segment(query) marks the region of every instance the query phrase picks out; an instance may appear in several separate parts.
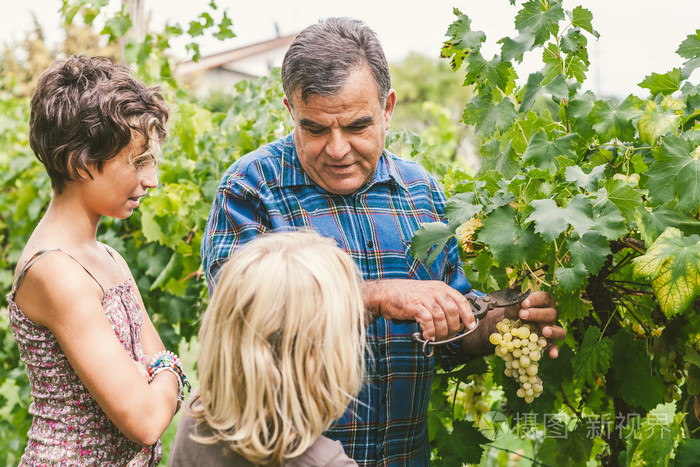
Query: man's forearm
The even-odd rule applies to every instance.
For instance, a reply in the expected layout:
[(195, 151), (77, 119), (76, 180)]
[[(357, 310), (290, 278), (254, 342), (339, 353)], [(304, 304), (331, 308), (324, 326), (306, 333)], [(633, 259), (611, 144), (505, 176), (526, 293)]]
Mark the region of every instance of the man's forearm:
[(364, 281), (362, 284), (362, 292), (364, 300), (365, 310), (365, 324), (370, 324), (380, 316), (381, 316), (381, 305), (380, 307), (382, 292), (382, 280), (374, 280), (372, 281)]

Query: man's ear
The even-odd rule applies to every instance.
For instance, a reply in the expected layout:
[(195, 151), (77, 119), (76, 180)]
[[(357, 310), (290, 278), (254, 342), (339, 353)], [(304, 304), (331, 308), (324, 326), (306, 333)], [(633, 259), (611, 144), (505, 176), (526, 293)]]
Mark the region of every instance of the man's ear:
[(396, 103), (396, 91), (391, 88), (385, 102), (385, 107), (383, 112), (385, 120), (385, 129), (388, 130), (390, 125), (391, 117), (393, 113)]
[(288, 99), (287, 96), (284, 96), (283, 101), (289, 112), (293, 120), (294, 118), (293, 112), (291, 104)]

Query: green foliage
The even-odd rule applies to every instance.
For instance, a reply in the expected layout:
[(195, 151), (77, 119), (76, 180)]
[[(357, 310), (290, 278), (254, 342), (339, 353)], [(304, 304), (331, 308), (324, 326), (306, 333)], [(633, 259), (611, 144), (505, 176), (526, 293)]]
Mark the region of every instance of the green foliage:
[[(668, 465), (674, 458), (687, 459), (699, 432), (688, 429), (685, 405), (698, 393), (698, 297), (700, 293), (699, 253), (700, 161), (700, 88), (688, 79), (700, 63), (700, 29), (685, 39), (676, 52), (686, 60), (681, 67), (645, 77), (638, 85), (649, 93), (645, 99), (631, 95), (619, 102), (581, 90), (589, 66), (587, 40), (598, 37), (590, 11), (580, 6), (565, 12), (561, 0), (522, 2), (515, 19), (516, 36), (500, 38), (501, 51), (490, 59), (481, 53), (488, 35), (472, 28), (470, 17), (455, 9), (455, 21), (448, 29), (443, 55), (475, 90), (474, 96), (464, 104), (463, 123), (474, 126), (481, 150), (481, 167), (475, 176), (456, 171), (439, 173), (450, 197), (446, 223), (424, 224), (413, 238), (413, 253), (430, 263), (447, 240), (455, 235), (462, 247), (465, 271), (477, 290), (489, 291), (515, 284), (552, 293), (557, 300), (560, 319), (568, 333), (557, 360), (543, 359), (540, 371), (544, 384), (544, 395), (528, 406), (514, 395), (516, 385), (501, 376), (503, 365), (492, 361), (494, 381), (501, 385), (507, 398), (498, 407), (519, 430), (524, 427), (521, 414), (558, 414), (571, 422), (567, 438), (547, 437), (548, 427), (541, 418), (532, 428), (546, 437), (527, 436), (537, 460), (550, 465), (584, 465), (597, 459), (605, 465), (615, 465), (620, 458), (628, 465)], [(516, 70), (521, 60), (537, 49), (542, 49), (541, 67), (520, 81)], [(615, 433), (586, 432), (590, 417), (614, 419)]]

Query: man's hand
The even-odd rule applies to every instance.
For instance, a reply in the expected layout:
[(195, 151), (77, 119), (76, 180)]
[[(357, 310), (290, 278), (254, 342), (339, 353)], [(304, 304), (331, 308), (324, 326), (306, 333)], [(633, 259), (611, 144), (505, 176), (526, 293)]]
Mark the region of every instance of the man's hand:
[(520, 304), (509, 307), (505, 310), (505, 317), (513, 319), (519, 319), (523, 322), (529, 322), (537, 331), (538, 335), (545, 337), (550, 343), (548, 347), (548, 351), (551, 358), (556, 358), (558, 355), (558, 346), (550, 341), (556, 341), (563, 340), (566, 335), (566, 331), (555, 324), (557, 316), (554, 297), (548, 293), (540, 291), (533, 293)]
[(524, 322), (530, 323), (539, 335), (544, 337), (549, 341), (548, 352), (553, 359), (558, 356), (558, 346), (550, 341), (562, 340), (566, 335), (566, 331), (555, 324), (557, 313), (553, 296), (546, 292), (538, 291), (529, 295), (522, 303), (505, 308), (497, 308), (489, 312), (485, 318), (481, 320), (478, 330), (462, 341), (463, 350), (467, 355), (474, 356), (485, 355), (493, 351), (493, 347), (488, 341), (488, 337), (496, 330), (495, 325), (505, 317), (512, 319), (519, 319)]
[(439, 341), (452, 336), (466, 327), (470, 330), (476, 324), (468, 300), (458, 291), (440, 281), (424, 281), (405, 279), (385, 279), (374, 281), (368, 281), (363, 284), (363, 292), (365, 299), (365, 303), (370, 319), (376, 319), (379, 315), (389, 320), (414, 321), (420, 325), (425, 339), (434, 338)]

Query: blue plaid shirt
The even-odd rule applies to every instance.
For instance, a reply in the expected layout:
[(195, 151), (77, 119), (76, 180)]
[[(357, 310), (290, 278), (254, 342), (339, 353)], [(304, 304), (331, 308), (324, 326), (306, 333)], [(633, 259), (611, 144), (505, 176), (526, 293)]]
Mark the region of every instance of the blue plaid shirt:
[[(444, 194), (436, 181), (418, 164), (403, 160), (384, 150), (373, 179), (353, 195), (337, 195), (326, 192), (315, 184), (302, 169), (295, 150), (294, 135), (290, 134), (247, 155), (234, 163), (225, 174), (216, 194), (202, 242), (202, 259), (210, 290), (215, 286), (217, 272), (230, 255), (248, 241), (270, 230), (283, 230), (291, 226), (313, 229), (325, 236), (334, 238), (359, 266), (365, 280), (392, 279), (442, 280), (463, 293), (471, 289), (461, 267), (456, 241), (451, 241), (430, 268), (410, 255), (410, 241), (421, 223), (442, 220), (445, 202)], [(369, 353), (367, 381), (356, 402), (352, 403), (345, 414), (325, 435), (342, 442), (348, 455), (364, 466), (429, 465), (429, 450), (426, 418), (435, 358), (425, 358), (420, 345), (412, 340), (412, 334), (419, 329), (417, 324), (399, 324), (379, 318), (366, 328)], [(455, 352), (445, 352), (442, 365), (450, 364), (444, 360), (457, 356)]]

